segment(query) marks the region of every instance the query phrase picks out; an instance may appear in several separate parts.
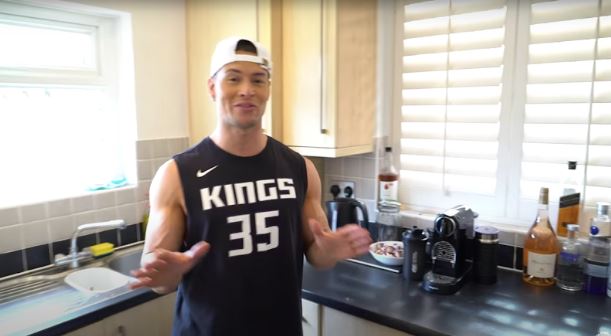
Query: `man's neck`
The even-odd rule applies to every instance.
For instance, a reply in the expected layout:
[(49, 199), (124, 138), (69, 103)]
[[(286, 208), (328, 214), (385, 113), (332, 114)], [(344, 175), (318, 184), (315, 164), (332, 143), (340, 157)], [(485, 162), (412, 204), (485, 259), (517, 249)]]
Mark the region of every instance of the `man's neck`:
[(229, 129), (217, 128), (210, 136), (214, 143), (225, 151), (234, 155), (247, 157), (256, 155), (262, 151), (265, 147), (267, 142), (267, 137), (260, 128), (244, 130), (233, 128)]

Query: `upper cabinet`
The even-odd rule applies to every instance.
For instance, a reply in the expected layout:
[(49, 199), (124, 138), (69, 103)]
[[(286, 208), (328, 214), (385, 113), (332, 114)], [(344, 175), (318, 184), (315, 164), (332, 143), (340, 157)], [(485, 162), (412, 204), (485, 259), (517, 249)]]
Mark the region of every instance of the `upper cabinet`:
[(216, 125), (216, 113), (207, 88), (208, 72), (211, 56), (218, 41), (233, 34), (259, 40), (271, 50), (273, 69), (271, 96), (263, 122), (264, 131), (305, 156), (334, 157), (370, 152), (373, 147), (373, 133), (375, 125), (376, 85), (376, 70), (377, 0), (187, 0), (187, 19), (190, 119), (190, 131), (191, 143), (195, 143), (212, 132)]
[[(189, 105), (190, 139), (191, 144), (196, 143), (213, 131), (216, 125), (217, 118), (213, 102), (209, 94), (207, 84), (211, 57), (217, 42), (227, 37), (234, 36), (241, 36), (262, 42), (271, 51), (274, 75), (281, 72), (281, 67), (275, 66), (281, 63), (281, 51), (279, 47), (281, 4), (280, 0), (187, 0), (187, 25), (189, 80)], [(273, 84), (271, 96), (263, 122), (263, 127), (268, 134), (280, 139), (279, 133), (281, 125), (274, 126), (272, 109), (274, 105), (280, 105), (280, 94), (281, 86), (275, 87)]]
[(373, 0), (326, 0), (318, 1), (296, 0), (285, 0), (283, 4), (282, 19), (283, 102), (282, 107), (283, 142), (305, 156), (335, 157), (370, 152), (373, 147), (373, 133), (375, 125), (376, 85), (376, 66), (377, 2)]

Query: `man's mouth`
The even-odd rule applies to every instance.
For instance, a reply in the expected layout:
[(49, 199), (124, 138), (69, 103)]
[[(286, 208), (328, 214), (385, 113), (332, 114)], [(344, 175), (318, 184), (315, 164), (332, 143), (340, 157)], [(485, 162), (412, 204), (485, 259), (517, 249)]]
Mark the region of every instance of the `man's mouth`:
[(234, 105), (239, 108), (248, 109), (256, 107), (256, 105), (251, 103), (238, 103)]

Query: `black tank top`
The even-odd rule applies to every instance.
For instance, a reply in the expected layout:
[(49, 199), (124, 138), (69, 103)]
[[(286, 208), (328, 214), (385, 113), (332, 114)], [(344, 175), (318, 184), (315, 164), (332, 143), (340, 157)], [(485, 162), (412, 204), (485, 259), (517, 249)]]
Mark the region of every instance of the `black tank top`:
[(173, 158), (178, 165), (187, 211), (184, 249), (188, 249), (202, 239), (212, 244), (209, 253), (189, 272), (183, 278), (178, 290), (173, 335), (301, 335), (301, 293), (304, 249), (301, 216), (307, 185), (307, 176), (304, 158), (269, 136), (264, 151), (252, 157), (240, 157), (225, 152), (208, 137), (198, 144)]

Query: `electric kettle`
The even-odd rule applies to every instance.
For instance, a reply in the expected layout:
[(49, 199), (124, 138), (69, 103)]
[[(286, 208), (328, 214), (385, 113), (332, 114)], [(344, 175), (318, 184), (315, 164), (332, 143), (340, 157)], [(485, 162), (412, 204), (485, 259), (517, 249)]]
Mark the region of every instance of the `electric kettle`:
[(359, 224), (358, 216), (357, 209), (360, 209), (362, 216), (362, 221), (360, 224), (362, 227), (366, 228), (369, 221), (367, 209), (363, 203), (353, 198), (337, 198), (326, 202), (327, 217), (329, 225), (333, 231), (346, 224)]

